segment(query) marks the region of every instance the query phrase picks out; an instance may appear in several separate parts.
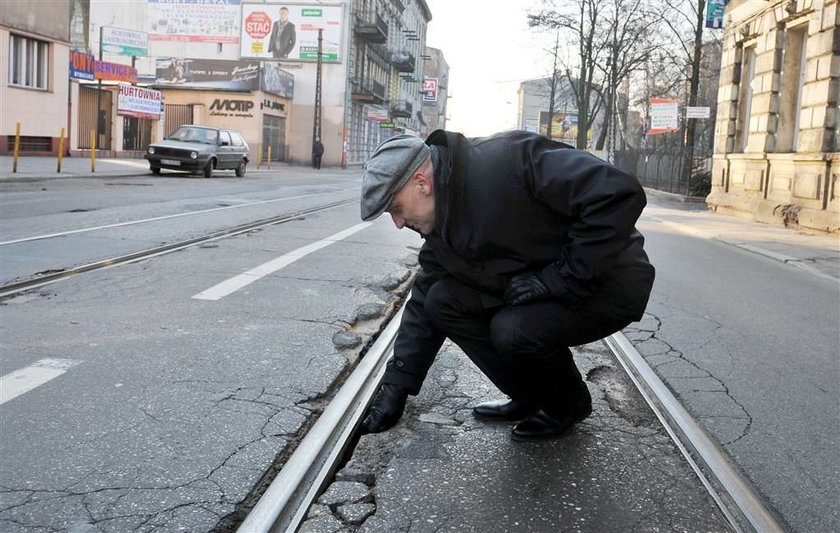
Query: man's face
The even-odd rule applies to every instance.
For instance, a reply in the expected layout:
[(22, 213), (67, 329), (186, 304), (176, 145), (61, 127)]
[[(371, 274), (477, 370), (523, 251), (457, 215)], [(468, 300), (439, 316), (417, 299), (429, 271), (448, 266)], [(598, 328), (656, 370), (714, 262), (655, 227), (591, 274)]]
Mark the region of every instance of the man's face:
[(279, 12), (279, 18), (281, 22), (287, 22), (288, 20), (288, 10), (282, 9)]
[(433, 232), (435, 228), (435, 204), (434, 197), (428, 183), (414, 175), (395, 195), (386, 211), (390, 214), (395, 225), (400, 229), (407, 227), (416, 231), (422, 235), (427, 235)]

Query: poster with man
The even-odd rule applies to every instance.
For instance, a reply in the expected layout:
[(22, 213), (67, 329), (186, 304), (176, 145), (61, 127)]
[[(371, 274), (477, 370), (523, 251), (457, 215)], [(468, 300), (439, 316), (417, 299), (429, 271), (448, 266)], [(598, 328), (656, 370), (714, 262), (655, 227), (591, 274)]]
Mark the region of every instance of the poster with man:
[(323, 28), (322, 61), (336, 63), (341, 61), (340, 55), (342, 23), (341, 17), (342, 7), (337, 5), (325, 5), (274, 3), (262, 3), (258, 4), (242, 4), (242, 29), (240, 43), (240, 57), (245, 58), (284, 61), (317, 61), (318, 37), (318, 30)]

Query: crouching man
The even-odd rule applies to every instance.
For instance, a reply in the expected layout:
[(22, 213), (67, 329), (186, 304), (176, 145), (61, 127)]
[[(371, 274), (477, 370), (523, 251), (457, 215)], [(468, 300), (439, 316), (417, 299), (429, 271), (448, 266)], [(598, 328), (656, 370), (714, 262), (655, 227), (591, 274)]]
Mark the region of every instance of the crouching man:
[(589, 154), (532, 133), (517, 131), (471, 140), (458, 133), (437, 130), (424, 140), (403, 134), (382, 142), (365, 165), (361, 198), (361, 219), (370, 221), (387, 211), (397, 228), (409, 227), (425, 239), (419, 255), (421, 270), (414, 283), (382, 385), (362, 426), (366, 433), (390, 429), (402, 416), (408, 396), (417, 394), (445, 338), (455, 342), (508, 399), (474, 406), (476, 418), (517, 421), (511, 437), (524, 441), (558, 438), (591, 413), (591, 396), (568, 348), (602, 339), (643, 316), (655, 273), (643, 248), (644, 239), (634, 226), (647, 200), (637, 179)]

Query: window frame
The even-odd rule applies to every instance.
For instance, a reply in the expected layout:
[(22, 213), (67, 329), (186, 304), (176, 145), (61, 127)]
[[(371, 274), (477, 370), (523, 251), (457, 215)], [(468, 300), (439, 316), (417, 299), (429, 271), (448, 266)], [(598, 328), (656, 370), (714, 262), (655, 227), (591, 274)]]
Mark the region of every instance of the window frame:
[(50, 42), (14, 33), (9, 33), (9, 58), (8, 85), (11, 87), (43, 91), (50, 91), (50, 65), (51, 61)]

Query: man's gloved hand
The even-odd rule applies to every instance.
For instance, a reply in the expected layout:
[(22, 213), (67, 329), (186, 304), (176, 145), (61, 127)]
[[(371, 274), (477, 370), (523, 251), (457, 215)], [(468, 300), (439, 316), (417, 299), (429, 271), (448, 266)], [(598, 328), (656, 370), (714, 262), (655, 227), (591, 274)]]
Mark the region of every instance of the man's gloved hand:
[(528, 273), (519, 274), (512, 277), (504, 294), (504, 301), (510, 305), (519, 305), (536, 301), (550, 298), (551, 294), (549, 290), (533, 271)]
[(385, 383), (381, 386), (379, 391), (374, 399), (367, 417), (362, 424), (362, 434), (382, 432), (391, 428), (398, 422), (404, 411), (408, 394), (407, 390), (397, 385)]

